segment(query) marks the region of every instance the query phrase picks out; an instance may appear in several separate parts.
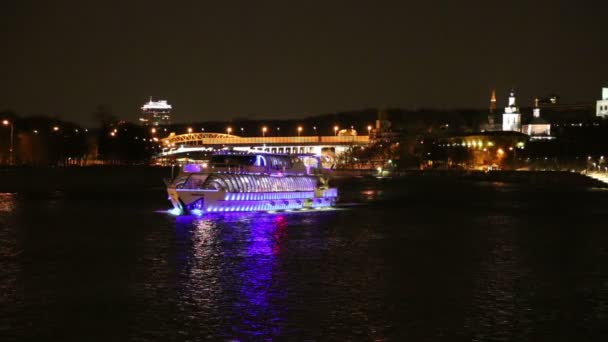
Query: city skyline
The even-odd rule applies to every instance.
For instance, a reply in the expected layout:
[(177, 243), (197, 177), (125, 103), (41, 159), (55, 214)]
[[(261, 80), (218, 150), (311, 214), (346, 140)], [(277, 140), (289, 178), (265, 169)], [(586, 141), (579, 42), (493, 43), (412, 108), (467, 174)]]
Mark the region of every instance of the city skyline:
[(5, 28), (0, 33), (8, 52), (0, 56), (4, 81), (0, 85), (0, 110), (12, 110), (21, 115), (46, 114), (89, 125), (94, 123), (91, 112), (100, 104), (109, 105), (117, 116), (135, 122), (142, 104), (151, 96), (174, 103), (175, 122), (211, 121), (248, 117), (255, 119), (296, 119), (319, 114), (369, 108), (488, 108), (491, 90), (496, 88), (499, 106), (505, 103), (508, 89), (515, 87), (522, 105), (531, 104), (534, 97), (555, 93), (560, 94), (563, 102), (593, 102), (600, 98), (601, 87), (606, 86), (608, 71), (601, 58), (608, 52), (603, 40), (600, 7), (573, 7), (566, 1), (530, 3), (516, 1), (488, 3), (473, 1), (464, 4), (440, 3), (425, 4), (311, 3), (295, 5), (276, 2), (242, 3), (238, 6), (217, 3), (186, 6), (167, 5), (154, 1), (117, 5), (105, 3), (87, 11), (77, 2), (60, 1), (52, 4), (10, 3), (1, 5), (5, 15)]

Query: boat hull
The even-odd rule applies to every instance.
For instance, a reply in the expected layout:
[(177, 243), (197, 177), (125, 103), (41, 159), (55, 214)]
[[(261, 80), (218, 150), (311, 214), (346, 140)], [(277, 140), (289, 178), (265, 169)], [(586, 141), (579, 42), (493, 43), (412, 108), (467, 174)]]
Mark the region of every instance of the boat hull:
[(280, 192), (252, 192), (248, 193), (219, 191), (215, 190), (187, 189), (177, 189), (169, 186), (167, 189), (170, 201), (173, 203), (174, 209), (180, 212), (190, 212), (195, 211), (203, 213), (220, 212), (237, 212), (268, 211), (310, 209), (329, 207), (334, 206), (337, 200), (337, 188), (319, 189), (312, 191)]

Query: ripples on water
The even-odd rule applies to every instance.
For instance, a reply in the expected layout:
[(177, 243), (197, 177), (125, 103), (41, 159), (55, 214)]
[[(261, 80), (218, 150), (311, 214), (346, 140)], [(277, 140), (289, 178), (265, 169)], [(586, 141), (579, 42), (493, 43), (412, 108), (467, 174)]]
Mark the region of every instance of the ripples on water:
[(205, 217), (175, 217), (158, 212), (167, 205), (159, 190), (130, 195), (105, 193), (0, 194), (0, 340), (124, 340), (145, 341), (168, 340), (411, 340), (422, 341), (605, 340), (608, 336), (608, 243), (607, 219), (608, 191), (528, 188), (503, 184), (383, 182), (344, 185), (342, 192), (343, 209), (300, 213), (274, 213), (228, 214)]

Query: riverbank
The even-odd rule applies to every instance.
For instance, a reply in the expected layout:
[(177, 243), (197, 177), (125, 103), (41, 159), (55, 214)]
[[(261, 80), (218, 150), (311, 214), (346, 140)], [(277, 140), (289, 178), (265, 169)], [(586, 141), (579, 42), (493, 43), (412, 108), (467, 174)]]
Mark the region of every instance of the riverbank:
[(15, 192), (24, 191), (28, 192), (45, 191), (63, 191), (102, 190), (121, 192), (164, 187), (163, 179), (171, 177), (171, 167), (131, 166), (89, 166), (87, 167), (12, 167), (0, 169), (0, 192)]
[[(385, 172), (378, 178), (395, 180), (406, 179), (421, 181), (430, 181), (434, 182), (449, 181), (495, 182), (519, 184), (540, 185), (572, 186), (608, 188), (608, 184), (601, 181), (576, 172), (560, 171), (489, 171), (489, 172), (473, 170), (410, 170), (390, 173)], [(357, 178), (375, 178), (379, 176), (379, 172), (372, 170), (339, 170), (335, 173), (338, 179)]]
[[(116, 192), (129, 192), (164, 188), (163, 179), (171, 178), (171, 167), (131, 166), (91, 166), (89, 167), (66, 167), (60, 168), (38, 167), (16, 167), (0, 169), (0, 192), (7, 192), (66, 191), (86, 191), (90, 190)], [(419, 182), (498, 182), (529, 185), (547, 185), (579, 187), (598, 187), (607, 188), (607, 184), (587, 176), (572, 172), (550, 171), (493, 171), (489, 172), (457, 170), (414, 170), (396, 173), (386, 174), (383, 180), (390, 180), (394, 181), (407, 180)], [(338, 186), (352, 182), (377, 181), (377, 171), (369, 170), (335, 170), (331, 181)]]

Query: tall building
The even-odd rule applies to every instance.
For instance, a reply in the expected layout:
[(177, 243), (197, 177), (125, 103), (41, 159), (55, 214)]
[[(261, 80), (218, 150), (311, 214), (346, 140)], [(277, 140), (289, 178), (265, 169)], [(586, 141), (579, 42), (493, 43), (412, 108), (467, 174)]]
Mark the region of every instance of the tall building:
[(139, 120), (143, 125), (148, 126), (154, 126), (169, 125), (171, 116), (172, 106), (165, 100), (153, 101), (151, 96), (150, 100), (141, 107), (142, 111), (142, 115)]
[(502, 131), (514, 131), (521, 132), (521, 114), (518, 107), (516, 105), (515, 91), (512, 89), (509, 94), (508, 106), (505, 107), (505, 111), (503, 114), (503, 120)]
[(495, 89), (493, 89), (491, 93), (489, 111), (488, 116), (488, 120), (487, 124), (483, 125), (482, 125), (481, 129), (485, 131), (485, 130), (490, 131), (496, 130), (495, 125), (495, 121), (496, 101), (497, 103)]
[(496, 98), (496, 93), (495, 89), (493, 89), (491, 94), (489, 112), (490, 110), (490, 114), (494, 114), (494, 111), (495, 113), (497, 107), (496, 106), (497, 99)]
[(597, 101), (596, 110), (596, 114), (597, 116), (606, 117), (608, 116), (608, 88), (604, 87), (603, 89), (602, 87), (602, 99)]

